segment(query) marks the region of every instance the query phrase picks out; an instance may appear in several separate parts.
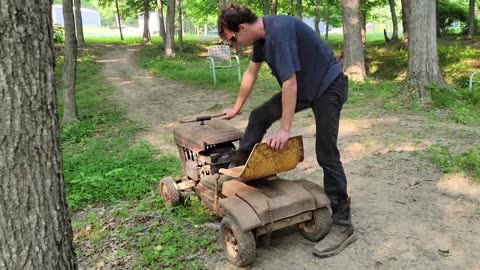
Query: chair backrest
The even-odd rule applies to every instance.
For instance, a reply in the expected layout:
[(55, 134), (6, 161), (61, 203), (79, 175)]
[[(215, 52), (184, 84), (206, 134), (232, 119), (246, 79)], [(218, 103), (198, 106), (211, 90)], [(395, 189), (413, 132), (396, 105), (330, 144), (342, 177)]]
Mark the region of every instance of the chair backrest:
[(221, 60), (226, 61), (231, 59), (231, 55), (230, 48), (228, 45), (212, 45), (214, 46), (209, 46), (208, 49), (209, 57), (211, 57), (215, 60)]

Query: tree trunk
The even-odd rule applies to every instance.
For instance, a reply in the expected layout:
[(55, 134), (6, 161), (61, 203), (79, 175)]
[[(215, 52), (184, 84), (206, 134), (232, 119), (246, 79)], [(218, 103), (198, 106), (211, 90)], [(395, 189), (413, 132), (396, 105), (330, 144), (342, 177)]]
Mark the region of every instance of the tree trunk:
[(319, 24), (321, 19), (321, 0), (316, 0), (315, 15), (315, 31), (320, 34)]
[(391, 13), (393, 27), (393, 31), (392, 38), (393, 42), (398, 42), (398, 25), (397, 18), (395, 10), (395, 0), (389, 0), (390, 9)]
[(288, 15), (293, 16), (294, 12), (294, 7), (293, 0), (289, 0), (289, 5), (290, 13), (289, 11)]
[(270, 13), (270, 0), (263, 0), (263, 15), (269, 15)]
[(54, 70), (55, 63), (50, 0), (24, 1), (20, 4), (15, 0), (2, 0), (2, 25), (0, 37), (0, 50), (2, 57), (0, 64), (0, 199), (0, 269), (77, 269), (74, 250), (71, 224), (67, 203), (62, 170), (62, 157), (60, 148), (57, 96), (54, 79), (55, 75)]
[(408, 44), (408, 39), (410, 15), (410, 7), (409, 0), (401, 0), (402, 8), (402, 19), (403, 33), (402, 44), (402, 48), (406, 48)]
[(301, 21), (303, 18), (303, 13), (302, 0), (297, 0), (297, 16)]
[(469, 21), (468, 34), (468, 38), (473, 40), (475, 28), (475, 0), (470, 0), (469, 3)]
[(177, 9), (178, 13), (178, 35), (179, 51), (182, 52), (183, 52), (183, 20), (182, 15), (181, 0), (176, 0)]
[(73, 4), (72, 0), (63, 0), (63, 11), (65, 34), (65, 51), (63, 71), (63, 82), (64, 90), (63, 92), (64, 106), (63, 123), (68, 123), (78, 119), (77, 107), (75, 97), (76, 68), (77, 64), (77, 42), (75, 32), (75, 24), (73, 12)]
[(342, 0), (342, 15), (344, 38), (344, 49), (343, 53), (344, 61), (345, 73), (351, 77), (354, 81), (364, 81), (366, 74), (364, 60), (364, 47), (362, 44), (362, 38), (361, 34), (362, 26), (360, 18), (360, 0)]
[(167, 43), (166, 41), (165, 48), (165, 53), (167, 57), (173, 57), (175, 56), (174, 49), (174, 41), (175, 19), (175, 0), (167, 0), (167, 20), (166, 37)]
[(442, 35), (440, 25), (440, 17), (439, 0), (436, 0), (435, 10), (436, 14), (436, 28), (437, 38), (440, 38)]
[(326, 13), (327, 13), (326, 16), (326, 25), (325, 40), (328, 40), (329, 29), (330, 25), (330, 0), (326, 0), (326, 10), (327, 8)]
[(366, 18), (367, 14), (366, 5), (365, 7), (366, 0), (360, 0), (360, 15), (361, 29), (361, 33), (362, 43), (364, 47), (366, 43)]
[(226, 5), (226, 0), (219, 0), (219, 10), (221, 11)]
[(144, 19), (144, 25), (142, 42), (145, 43), (146, 43), (150, 42), (149, 25), (150, 8), (149, 4), (149, 0), (143, 0)]
[(122, 42), (124, 39), (122, 29), (120, 13), (119, 14), (118, 0), (115, 0), (116, 10), (117, 18), (117, 22), (119, 29), (120, 35)]
[(271, 14), (273, 15), (277, 15), (278, 7), (278, 0), (272, 0)]
[(163, 12), (163, 1), (161, 0), (157, 0), (157, 6), (158, 12), (157, 10), (159, 22), (159, 35), (161, 36), (163, 44), (165, 44), (166, 40), (165, 24)]
[(74, 0), (75, 8), (75, 17), (76, 35), (79, 48), (80, 47), (85, 47), (86, 45), (84, 39), (83, 28), (81, 12), (81, 0)]
[(438, 56), (436, 30), (436, 14), (428, 11), (435, 10), (435, 0), (424, 0), (411, 2), (410, 32), (408, 50), (408, 79), (409, 83), (417, 92), (421, 100), (425, 104), (431, 104), (431, 96), (426, 86), (432, 83), (443, 85), (446, 84), (440, 72)]

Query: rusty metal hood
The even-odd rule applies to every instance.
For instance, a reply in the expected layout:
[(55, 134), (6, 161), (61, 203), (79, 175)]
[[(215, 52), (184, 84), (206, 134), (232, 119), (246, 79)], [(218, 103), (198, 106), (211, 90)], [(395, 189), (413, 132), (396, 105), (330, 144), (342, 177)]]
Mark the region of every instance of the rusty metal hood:
[(239, 140), (243, 136), (243, 132), (225, 123), (225, 120), (213, 120), (211, 121), (207, 121), (202, 125), (198, 122), (179, 124), (174, 130), (174, 139), (176, 143), (197, 152), (205, 150), (207, 146), (212, 145)]

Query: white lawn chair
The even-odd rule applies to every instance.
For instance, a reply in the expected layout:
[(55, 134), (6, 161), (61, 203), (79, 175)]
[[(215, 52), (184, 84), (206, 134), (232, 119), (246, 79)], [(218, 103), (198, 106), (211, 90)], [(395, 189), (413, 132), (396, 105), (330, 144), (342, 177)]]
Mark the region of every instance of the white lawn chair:
[[(239, 56), (231, 54), (230, 47), (226, 45), (215, 45), (213, 46), (209, 46), (208, 48), (210, 72), (212, 76), (214, 84), (216, 85), (216, 69), (235, 68), (236, 66), (238, 73), (238, 79), (241, 83), (241, 74)], [(236, 63), (231, 60), (236, 59)]]

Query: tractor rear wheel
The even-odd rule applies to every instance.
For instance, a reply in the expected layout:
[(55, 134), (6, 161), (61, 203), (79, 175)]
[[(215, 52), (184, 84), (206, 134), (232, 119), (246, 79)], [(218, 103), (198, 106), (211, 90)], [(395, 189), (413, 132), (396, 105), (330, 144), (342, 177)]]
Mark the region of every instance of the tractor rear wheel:
[(312, 219), (299, 224), (299, 230), (303, 237), (313, 242), (317, 242), (324, 238), (329, 232), (332, 225), (332, 221), (330, 213), (327, 207), (323, 208), (320, 208), (313, 211), (313, 215)]
[(223, 248), (225, 252), (227, 259), (234, 265), (238, 267), (243, 267), (248, 265), (252, 263), (256, 256), (256, 245), (255, 238), (252, 231), (244, 232), (241, 229), (237, 221), (231, 216), (227, 214), (222, 220), (220, 226), (220, 235), (222, 242)]

